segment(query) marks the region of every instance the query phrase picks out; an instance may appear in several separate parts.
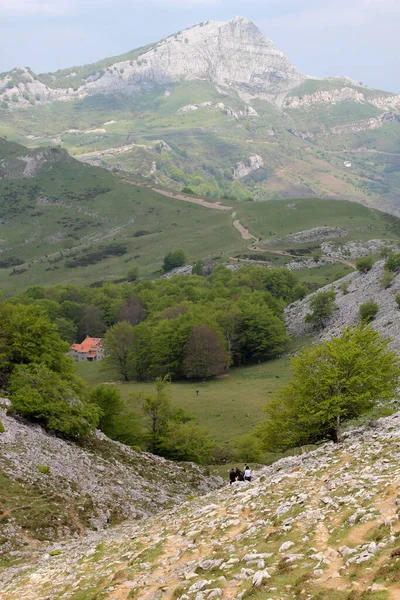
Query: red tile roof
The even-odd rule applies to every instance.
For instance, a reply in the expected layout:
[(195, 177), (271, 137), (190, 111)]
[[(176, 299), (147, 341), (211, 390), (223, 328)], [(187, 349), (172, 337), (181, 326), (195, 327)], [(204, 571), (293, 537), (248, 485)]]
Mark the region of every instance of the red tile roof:
[(70, 349), (82, 353), (94, 352), (94, 356), (100, 347), (103, 340), (103, 338), (92, 338), (87, 336), (85, 340), (80, 344), (73, 344)]

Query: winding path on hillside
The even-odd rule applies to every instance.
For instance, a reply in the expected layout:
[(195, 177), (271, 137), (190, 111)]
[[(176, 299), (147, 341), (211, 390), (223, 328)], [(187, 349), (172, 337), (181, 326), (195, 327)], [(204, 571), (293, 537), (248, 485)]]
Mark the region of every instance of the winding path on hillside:
[[(223, 204), (219, 201), (212, 203), (200, 198), (190, 196), (180, 193), (171, 192), (157, 188), (144, 184), (130, 182), (129, 180), (123, 179), (123, 182), (133, 185), (138, 185), (141, 187), (146, 187), (157, 193), (170, 198), (187, 202), (201, 206), (205, 208), (225, 211), (232, 210), (232, 207)], [(256, 244), (261, 240), (249, 232), (249, 230), (240, 223), (240, 220), (236, 219), (237, 213), (235, 210), (231, 215), (235, 229), (239, 232), (243, 240), (247, 241), (252, 240), (256, 240), (248, 248), (248, 250), (260, 252), (267, 252), (274, 254), (296, 258), (300, 256), (291, 254), (284, 250), (276, 250), (259, 248)], [(331, 257), (324, 257), (325, 261), (333, 263), (342, 263), (356, 270), (356, 265), (349, 260)], [(238, 262), (253, 263), (258, 263), (262, 261), (229, 257), (230, 259)]]

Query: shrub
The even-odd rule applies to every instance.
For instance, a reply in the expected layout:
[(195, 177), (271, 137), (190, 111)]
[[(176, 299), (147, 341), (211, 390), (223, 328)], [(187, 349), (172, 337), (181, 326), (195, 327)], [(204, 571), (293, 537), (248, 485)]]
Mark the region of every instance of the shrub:
[(325, 326), (326, 322), (337, 308), (335, 301), (335, 293), (333, 289), (316, 294), (310, 299), (309, 307), (312, 312), (305, 315), (305, 321), (312, 324), (317, 329), (321, 329)]
[(126, 277), (129, 282), (133, 282), (137, 280), (139, 276), (139, 269), (137, 265), (133, 266), (129, 269)]
[(371, 299), (361, 305), (359, 309), (360, 316), (362, 321), (367, 323), (373, 320), (379, 310), (378, 304), (372, 299)]
[(176, 268), (182, 266), (186, 264), (186, 256), (183, 250), (179, 249), (169, 253), (164, 257), (163, 268), (163, 272), (167, 272)]
[(395, 272), (399, 270), (400, 270), (400, 253), (390, 253), (387, 259), (385, 264), (385, 268), (389, 271)]
[(50, 467), (47, 465), (39, 465), (37, 468), (38, 472), (42, 474), (48, 474), (50, 471)]
[(40, 423), (46, 428), (70, 437), (79, 437), (87, 434), (97, 426), (101, 412), (98, 407), (88, 402), (85, 392), (84, 384), (70, 373), (64, 377), (52, 371), (45, 365), (16, 365), (10, 379), (10, 386), (12, 406), (15, 411), (32, 421)]
[(0, 421), (0, 434), (5, 432), (5, 429), (3, 424), (1, 420)]
[(400, 293), (396, 294), (395, 298), (395, 302), (397, 303), (399, 310), (400, 308)]
[(260, 439), (255, 436), (251, 434), (243, 434), (243, 435), (236, 437), (233, 442), (233, 446), (237, 452), (237, 454), (244, 462), (261, 463), (263, 462), (263, 456), (262, 443)]
[(313, 259), (315, 262), (319, 262), (321, 260), (322, 256), (322, 252), (321, 248), (318, 248), (314, 250), (312, 254)]
[(391, 251), (390, 247), (386, 246), (383, 246), (380, 250), (380, 256), (385, 259), (390, 255)]
[(356, 267), (358, 271), (362, 273), (366, 273), (371, 270), (372, 267), (374, 263), (374, 259), (372, 255), (370, 255), (360, 258), (356, 261)]
[(395, 274), (391, 271), (385, 270), (381, 280), (380, 281), (380, 285), (385, 289), (389, 288), (392, 284), (395, 278)]
[(343, 295), (347, 295), (349, 292), (349, 283), (347, 280), (346, 282), (342, 282), (338, 287), (338, 288), (342, 293)]

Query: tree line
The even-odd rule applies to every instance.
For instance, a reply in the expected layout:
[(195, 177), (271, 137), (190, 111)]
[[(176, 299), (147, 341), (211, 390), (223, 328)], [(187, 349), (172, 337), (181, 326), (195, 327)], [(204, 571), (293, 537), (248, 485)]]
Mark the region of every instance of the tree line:
[(305, 296), (307, 289), (297, 281), (296, 275), (285, 269), (268, 269), (261, 267), (246, 266), (234, 272), (219, 264), (208, 277), (196, 275), (179, 276), (155, 281), (143, 280), (120, 284), (105, 284), (100, 287), (61, 285), (46, 289), (39, 286), (32, 286), (10, 301), (41, 308), (56, 327), (62, 339), (70, 343), (80, 341), (86, 336), (103, 337), (107, 357), (104, 362), (125, 380), (136, 379), (146, 380), (167, 375), (172, 378), (204, 379), (223, 373), (229, 366), (268, 360), (282, 353), (288, 340), (283, 319), (283, 309), (289, 303)]

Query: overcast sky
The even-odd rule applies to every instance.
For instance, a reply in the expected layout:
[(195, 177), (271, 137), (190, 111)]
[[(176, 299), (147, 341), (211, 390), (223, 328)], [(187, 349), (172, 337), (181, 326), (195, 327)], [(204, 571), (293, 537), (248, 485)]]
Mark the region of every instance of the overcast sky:
[(318, 76), (347, 75), (370, 86), (400, 93), (400, 0), (0, 0), (0, 71), (5, 71), (17, 66), (29, 66), (38, 73), (90, 62), (127, 51), (160, 39), (201, 21), (210, 20), (227, 20), (238, 15), (247, 16), (287, 55), (297, 68), (306, 73)]

